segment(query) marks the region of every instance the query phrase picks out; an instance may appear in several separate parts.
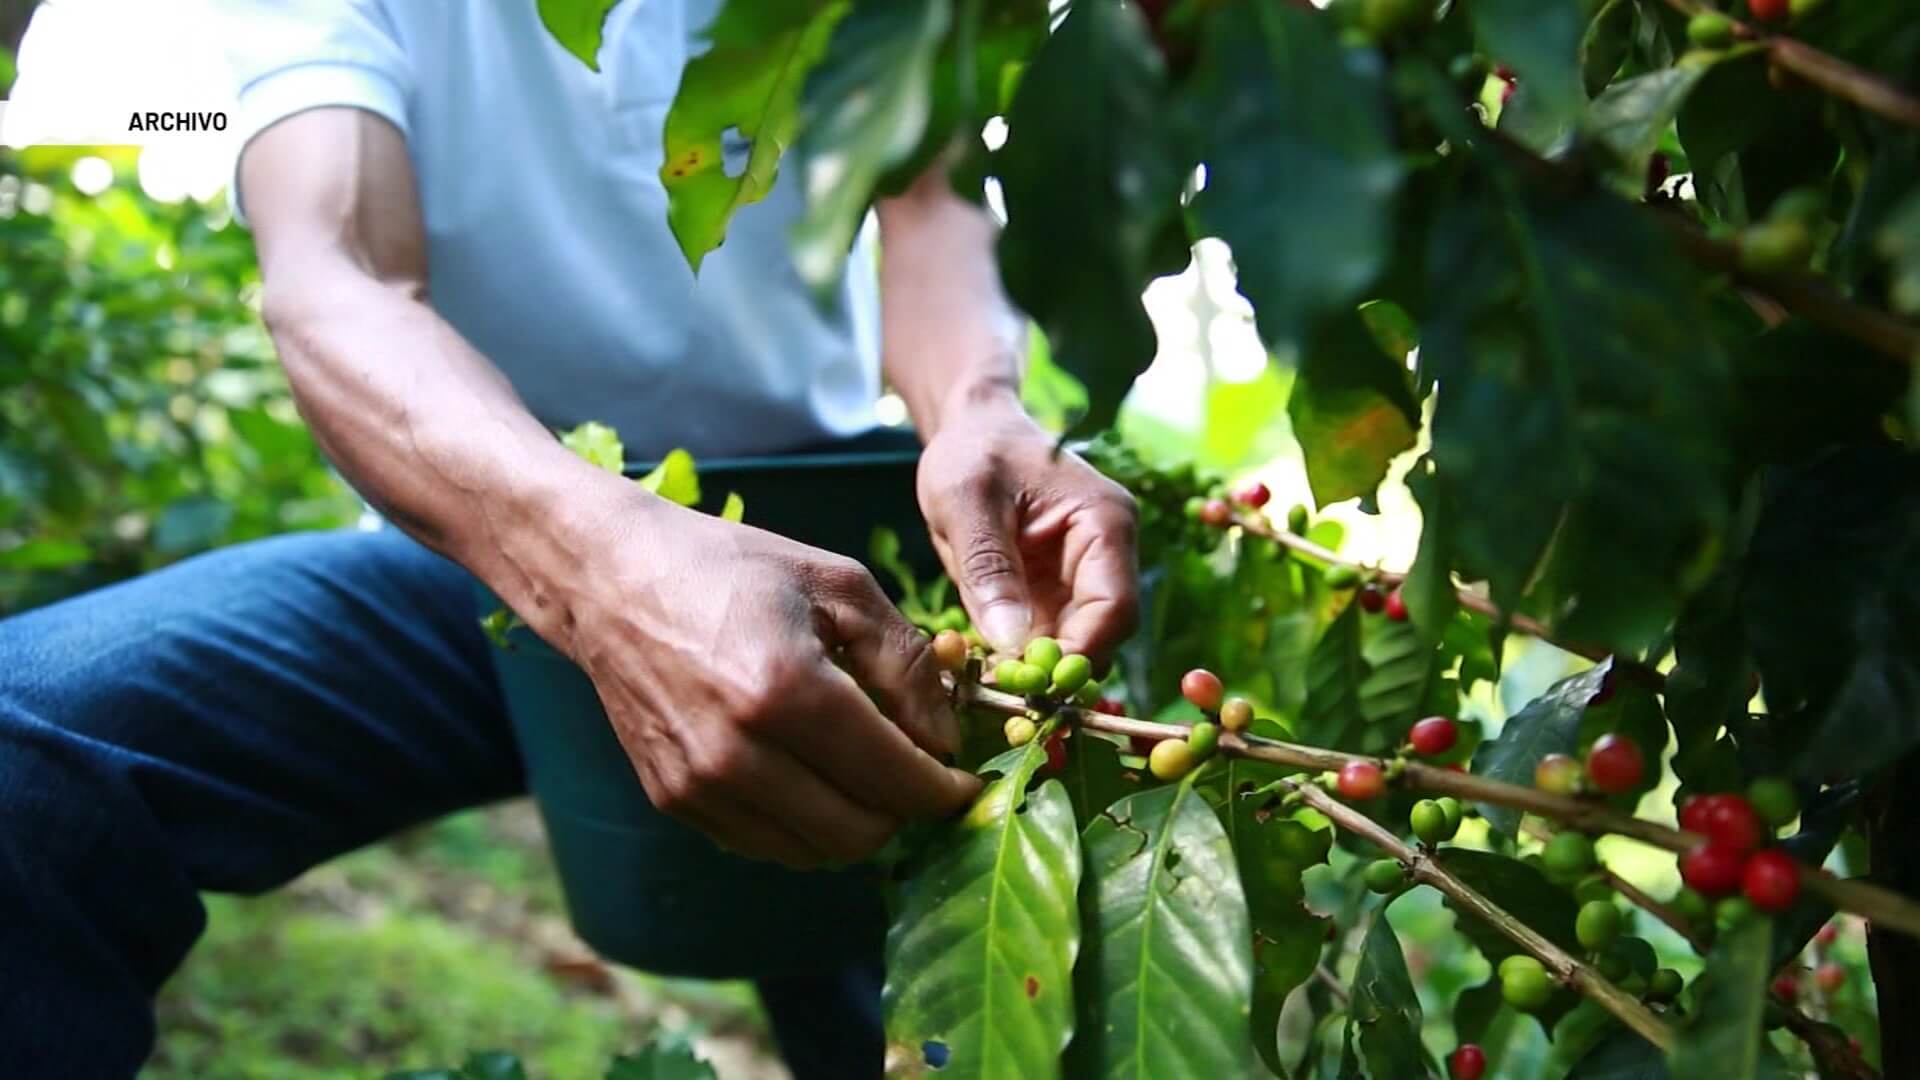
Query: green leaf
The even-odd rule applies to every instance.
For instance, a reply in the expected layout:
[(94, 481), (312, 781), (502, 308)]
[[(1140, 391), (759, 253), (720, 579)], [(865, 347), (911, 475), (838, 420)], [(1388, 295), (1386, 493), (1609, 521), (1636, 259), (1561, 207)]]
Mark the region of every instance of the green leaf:
[(234, 505), (215, 497), (198, 495), (178, 499), (166, 506), (154, 526), (151, 537), (154, 549), (161, 554), (178, 555), (200, 551), (219, 544), (234, 518)]
[(1288, 995), (1312, 974), (1325, 947), (1327, 919), (1314, 914), (1305, 904), (1304, 871), (1309, 868), (1295, 857), (1311, 838), (1307, 826), (1296, 820), (1271, 816), (1271, 796), (1251, 797), (1249, 792), (1282, 771), (1271, 766), (1243, 759), (1230, 759), (1215, 768), (1225, 800), (1220, 807), (1221, 820), (1233, 848), (1239, 879), (1246, 896), (1252, 933), (1253, 976), (1250, 1021), (1252, 1044), (1265, 1065), (1278, 1076), (1287, 1076), (1277, 1035), (1280, 1015)]
[(33, 539), (0, 551), (0, 570), (17, 571), (41, 571), (56, 570), (87, 562), (92, 556), (92, 549), (87, 545), (78, 541), (49, 539)]
[(1345, 1040), (1348, 1054), (1356, 1048), (1370, 1075), (1381, 1080), (1433, 1076), (1430, 1062), (1421, 1042), (1422, 1011), (1407, 969), (1403, 952), (1383, 909), (1375, 915), (1365, 937), (1350, 992)]
[(1712, 61), (1690, 59), (1679, 64), (1615, 83), (1591, 103), (1583, 123), (1584, 132), (1616, 155), (1626, 188), (1622, 193), (1637, 198), (1643, 193), (1648, 162), (1675, 120), (1691, 91), (1712, 65)]
[(603, 27), (608, 14), (618, 0), (538, 0), (538, 13), (548, 32), (568, 51), (596, 72), (600, 71), (597, 58), (602, 41)]
[(1358, 603), (1349, 603), (1324, 631), (1308, 659), (1306, 675), (1307, 695), (1295, 733), (1298, 740), (1309, 745), (1328, 747), (1340, 746), (1357, 731), (1363, 720), (1358, 689), (1368, 673), (1361, 651), (1361, 613)]
[(904, 597), (915, 597), (918, 592), (917, 578), (913, 571), (900, 556), (901, 546), (898, 534), (892, 529), (884, 526), (876, 526), (870, 536), (868, 555), (870, 564), (886, 572), (894, 579)]
[(1725, 357), (1710, 335), (1701, 279), (1683, 272), (1667, 238), (1622, 203), (1595, 193), (1554, 194), (1494, 163), (1471, 174), (1432, 239), (1433, 311), (1423, 323), (1422, 358), (1440, 379), (1430, 453), (1452, 512), (1450, 537), (1462, 577), (1486, 580), (1502, 610), (1532, 610), (1571, 637), (1629, 649), (1654, 644), (1711, 561), (1730, 513), (1729, 382)]
[(1616, 1029), (1584, 1055), (1567, 1075), (1566, 1080), (1669, 1080), (1670, 1075), (1664, 1055), (1659, 1049), (1631, 1030), (1621, 1027)]
[(1075, 731), (1067, 744), (1066, 764), (1059, 778), (1068, 793), (1077, 821), (1089, 822), (1106, 807), (1139, 790), (1138, 778), (1126, 770), (1119, 760), (1120, 749), (1115, 743), (1092, 732), (1082, 729)]
[[(661, 180), (668, 194), (668, 221), (691, 267), (697, 271), (705, 254), (720, 245), (733, 212), (761, 199), (773, 188), (782, 154), (797, 134), (801, 90), (808, 74), (823, 55), (834, 25), (847, 10), (846, 0), (728, 0), (705, 33), (713, 47), (688, 63), (666, 120)], [(727, 175), (722, 139), (731, 129), (750, 144), (747, 161), (737, 176)]]
[(736, 492), (729, 492), (725, 499), (719, 516), (722, 520), (738, 524), (744, 520), (745, 506), (744, 499)]
[(1077, 895), (1081, 874), (1081, 852), (1068, 794), (1057, 781), (1045, 781), (1030, 793), (1025, 790), (1046, 758), (1042, 739), (988, 761), (981, 773), (997, 774), (963, 818), (940, 827), (902, 884), (886, 948), (888, 976), (882, 998), (889, 1042), (916, 1063), (937, 1047), (946, 1054), (941, 1076), (958, 1078), (1059, 1077), (1061, 1055), (1074, 1031), (1073, 967), (1082, 940)]
[(1075, 4), (1023, 74), (1008, 116), (1008, 140), (994, 158), (1009, 219), (998, 244), (1002, 278), (1011, 298), (1038, 322), (1048, 337), (1055, 362), (1085, 383), (1089, 407), (1079, 426), (1090, 430), (1110, 426), (1134, 377), (1152, 361), (1157, 343), (1141, 299), (1155, 238), (1163, 221), (1175, 212), (1183, 172), (1173, 160), (1166, 107), (1162, 103), (1166, 79), (1163, 61), (1136, 8), (1116, 0), (1084, 0)]
[[(1203, 230), (1226, 241), (1233, 250), (1239, 288), (1252, 301), (1262, 336), (1285, 360), (1303, 354), (1320, 317), (1350, 308), (1379, 274), (1388, 257), (1392, 202), (1401, 178), (1400, 160), (1392, 135), (1384, 74), (1373, 55), (1342, 47), (1332, 23), (1322, 15), (1287, 4), (1257, 3), (1225, 6), (1210, 14), (1188, 101), (1207, 171), (1206, 186), (1193, 201), (1192, 212)], [(1348, 495), (1324, 496), (1315, 493), (1323, 505)]]
[(1695, 1023), (1680, 1033), (1668, 1056), (1669, 1069), (1676, 1076), (1710, 1076), (1718, 1080), (1752, 1080), (1761, 1074), (1765, 1007), (1770, 971), (1772, 923), (1767, 919), (1753, 916), (1719, 935), (1695, 990), (1697, 1006)]
[(561, 434), (561, 442), (565, 447), (591, 464), (608, 472), (619, 474), (625, 465), (624, 447), (615, 429), (603, 423), (588, 421)]
[(712, 1065), (698, 1057), (690, 1046), (676, 1042), (658, 1042), (632, 1055), (622, 1055), (614, 1060), (604, 1080), (716, 1080), (716, 1071)]
[(1581, 0), (1477, 0), (1468, 6), (1479, 47), (1489, 57), (1512, 68), (1543, 116), (1557, 122), (1571, 119), (1585, 103), (1580, 51), (1587, 27)]
[[(1391, 359), (1375, 346), (1360, 318), (1346, 314), (1323, 323), (1305, 354), (1288, 401), (1288, 414), (1303, 453), (1311, 492), (1318, 506), (1371, 495), (1385, 477), (1393, 458), (1415, 446), (1419, 415), (1404, 361)], [(1261, 10), (1288, 11), (1292, 8), (1261, 6)], [(1286, 250), (1302, 251), (1288, 243)]]
[[(1458, 878), (1555, 944), (1575, 954), (1584, 953), (1574, 933), (1578, 906), (1569, 892), (1550, 883), (1538, 869), (1516, 858), (1459, 847), (1445, 847), (1438, 852), (1436, 860)], [(1509, 938), (1471, 913), (1458, 908), (1449, 899), (1448, 906), (1456, 913), (1456, 926), (1496, 968), (1500, 961), (1521, 951)]]
[(701, 494), (693, 456), (685, 449), (675, 448), (669, 452), (655, 468), (637, 482), (644, 489), (683, 506), (692, 506), (700, 502)]
[[(1532, 785), (1535, 766), (1544, 757), (1553, 753), (1574, 753), (1583, 714), (1612, 666), (1611, 659), (1580, 673), (1562, 679), (1506, 721), (1498, 737), (1483, 743), (1475, 753), (1471, 771), (1478, 776), (1525, 786)], [(1519, 810), (1480, 802), (1478, 806), (1492, 830), (1512, 838), (1516, 832), (1522, 815)]]
[(1190, 779), (1127, 797), (1088, 824), (1083, 838), (1088, 888), (1082, 897), (1082, 919), (1087, 931), (1085, 956), (1077, 972), (1076, 988), (1081, 1014), (1067, 1063), (1074, 1076), (1158, 1080), (1245, 1075), (1249, 1067), (1247, 1031), (1252, 974), (1249, 916), (1230, 840)]
[(1361, 651), (1368, 672), (1358, 688), (1360, 713), (1368, 723), (1385, 727), (1397, 739), (1408, 725), (1431, 711), (1435, 685), (1440, 677), (1440, 653), (1413, 624), (1382, 619), (1372, 621)]
[(1589, 96), (1600, 93), (1612, 80), (1631, 50), (1636, 20), (1636, 6), (1633, 0), (1605, 0), (1587, 27), (1580, 49), (1584, 88)]
[[(1412, 623), (1428, 641), (1435, 641), (1443, 637), (1459, 610), (1458, 594), (1451, 575), (1452, 558), (1448, 516), (1450, 511), (1442, 486), (1433, 481), (1430, 461), (1423, 459), (1408, 474), (1406, 484), (1420, 505), (1422, 522), (1419, 546), (1401, 590)], [(1462, 670), (1463, 682), (1468, 674)]]
[(906, 0), (894, 3), (857, 5), (835, 28), (825, 54), (807, 82), (797, 152), (808, 210), (793, 228), (793, 257), (802, 279), (818, 290), (833, 284), (839, 274), (882, 174), (907, 159), (921, 142), (932, 106), (932, 83), (937, 55), (953, 16), (951, 0)]

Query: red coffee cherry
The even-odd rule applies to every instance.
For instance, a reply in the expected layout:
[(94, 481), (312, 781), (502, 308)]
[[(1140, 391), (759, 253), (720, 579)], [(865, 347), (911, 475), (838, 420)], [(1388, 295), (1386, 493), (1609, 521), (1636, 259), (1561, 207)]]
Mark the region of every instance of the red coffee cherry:
[(1756, 812), (1743, 796), (1731, 793), (1719, 793), (1703, 797), (1706, 804), (1699, 812), (1698, 831), (1716, 845), (1728, 848), (1743, 854), (1757, 850), (1770, 835)]
[(1375, 585), (1369, 584), (1362, 589), (1358, 595), (1358, 601), (1363, 611), (1370, 613), (1379, 613), (1386, 604), (1386, 597)]
[(1459, 1046), (1448, 1057), (1448, 1067), (1451, 1080), (1479, 1080), (1484, 1074), (1488, 1062), (1482, 1047), (1470, 1043)]
[(1688, 886), (1706, 896), (1719, 897), (1733, 894), (1741, 888), (1746, 853), (1709, 841), (1692, 849), (1681, 856), (1679, 865), (1682, 877)]
[(1126, 716), (1125, 705), (1116, 698), (1102, 696), (1093, 707), (1094, 711), (1109, 715), (1120, 716)]
[(1758, 909), (1769, 912), (1782, 912), (1792, 907), (1799, 893), (1799, 870), (1795, 860), (1785, 852), (1776, 848), (1770, 848), (1755, 853), (1747, 859), (1742, 872), (1742, 887), (1748, 899)]
[(1798, 987), (1797, 979), (1791, 969), (1777, 974), (1772, 983), (1772, 991), (1774, 995), (1790, 1003), (1797, 999)]
[(1232, 523), (1232, 509), (1226, 501), (1219, 499), (1210, 499), (1203, 504), (1199, 512), (1199, 520), (1205, 525), (1216, 528), (1223, 528)]
[(1443, 754), (1457, 744), (1458, 728), (1453, 720), (1442, 716), (1431, 716), (1416, 722), (1409, 731), (1409, 742), (1417, 753), (1429, 756)]
[(1840, 964), (1830, 962), (1820, 965), (1815, 972), (1815, 982), (1823, 993), (1830, 995), (1835, 993), (1847, 982), (1847, 969)]
[(1589, 750), (1586, 765), (1588, 778), (1597, 790), (1610, 794), (1628, 793), (1639, 785), (1644, 775), (1644, 758), (1640, 747), (1629, 737), (1615, 733), (1607, 733), (1596, 740)]
[(1066, 743), (1066, 734), (1064, 730), (1056, 730), (1048, 739), (1044, 746), (1047, 760), (1038, 771), (1044, 775), (1057, 774), (1065, 768), (1067, 758)]
[(1198, 667), (1186, 673), (1181, 680), (1181, 694), (1190, 702), (1204, 711), (1211, 712), (1217, 711), (1221, 705), (1224, 689), (1221, 680), (1212, 672)]
[(1249, 508), (1258, 509), (1265, 506), (1271, 500), (1271, 493), (1266, 484), (1256, 481), (1243, 486), (1234, 493), (1234, 500)]
[(1689, 832), (1704, 835), (1707, 812), (1710, 805), (1707, 800), (1709, 796), (1697, 795), (1686, 799), (1679, 805), (1677, 817), (1680, 828)]
[(1772, 22), (1782, 20), (1788, 16), (1790, 9), (1790, 0), (1749, 0), (1749, 11), (1754, 19), (1765, 22)]
[(1838, 927), (1836, 923), (1828, 922), (1822, 926), (1815, 934), (1814, 941), (1823, 948), (1834, 944), (1838, 936)]
[(1385, 785), (1384, 773), (1379, 765), (1370, 761), (1355, 761), (1343, 766), (1338, 775), (1337, 784), (1340, 794), (1349, 800), (1362, 801), (1378, 798), (1383, 792)]
[(1408, 611), (1403, 597), (1401, 588), (1397, 587), (1386, 597), (1384, 604), (1385, 613), (1388, 619), (1395, 622), (1405, 622), (1408, 618)]

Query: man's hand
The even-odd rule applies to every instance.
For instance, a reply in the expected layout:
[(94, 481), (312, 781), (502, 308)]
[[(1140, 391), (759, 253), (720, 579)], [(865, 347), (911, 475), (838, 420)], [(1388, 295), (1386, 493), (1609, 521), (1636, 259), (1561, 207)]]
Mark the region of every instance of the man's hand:
[(917, 479), (918, 497), (938, 553), (954, 579), (977, 628), (1000, 651), (1017, 651), (1035, 634), (1055, 635), (1065, 649), (1103, 659), (1132, 631), (1137, 617), (1135, 509), (1131, 495), (1071, 453), (1056, 448), (1056, 440), (1031, 422), (1010, 393), (992, 403), (966, 405), (963, 413), (949, 416), (926, 446)]
[(978, 791), (978, 779), (935, 760), (958, 749), (958, 731), (928, 640), (898, 614), (869, 573), (857, 563), (753, 528), (700, 515), (631, 489), (629, 483), (578, 566), (555, 596), (570, 628), (555, 636), (592, 680), (653, 804), (739, 853), (802, 868), (869, 858), (909, 819), (941, 817), (963, 809)]

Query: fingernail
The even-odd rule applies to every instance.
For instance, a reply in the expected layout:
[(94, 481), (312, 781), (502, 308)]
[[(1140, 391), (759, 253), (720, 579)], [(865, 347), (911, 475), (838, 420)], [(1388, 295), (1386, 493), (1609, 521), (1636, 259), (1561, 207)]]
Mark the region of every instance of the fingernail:
[(996, 649), (1003, 652), (1017, 652), (1023, 648), (1030, 636), (1032, 620), (1031, 615), (1024, 605), (1009, 601), (988, 604), (981, 616), (980, 627), (983, 634)]

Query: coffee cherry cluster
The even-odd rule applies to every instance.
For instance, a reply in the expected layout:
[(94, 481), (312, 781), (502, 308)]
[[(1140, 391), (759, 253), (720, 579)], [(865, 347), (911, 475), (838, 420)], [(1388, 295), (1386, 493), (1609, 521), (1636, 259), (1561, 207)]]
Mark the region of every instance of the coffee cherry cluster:
[[(1592, 792), (1609, 795), (1629, 793), (1638, 787), (1645, 777), (1645, 757), (1637, 742), (1622, 733), (1606, 733), (1595, 740), (1586, 753), (1584, 762), (1565, 754), (1547, 754), (1535, 765), (1535, 787), (1553, 794), (1572, 797)], [(1597, 694), (1590, 705), (1603, 704), (1607, 688), (1603, 687), (1601, 694)]]
[(1134, 742), (1135, 752), (1145, 751), (1150, 772), (1157, 778), (1166, 781), (1180, 780), (1216, 751), (1221, 729), (1237, 734), (1245, 731), (1253, 724), (1254, 714), (1252, 704), (1242, 697), (1226, 697), (1224, 685), (1216, 674), (1203, 667), (1186, 672), (1180, 683), (1182, 696), (1202, 712), (1203, 718), (1191, 725), (1186, 739), (1162, 739), (1145, 748)]
[(1725, 897), (1740, 892), (1753, 907), (1770, 913), (1788, 910), (1798, 897), (1800, 870), (1793, 857), (1778, 848), (1764, 847), (1778, 829), (1798, 815), (1797, 801), (1789, 784), (1776, 778), (1762, 778), (1752, 783), (1747, 794), (1723, 793), (1693, 796), (1683, 801), (1679, 814), (1680, 827), (1705, 839), (1680, 857), (1680, 870), (1686, 885), (1705, 897)]

